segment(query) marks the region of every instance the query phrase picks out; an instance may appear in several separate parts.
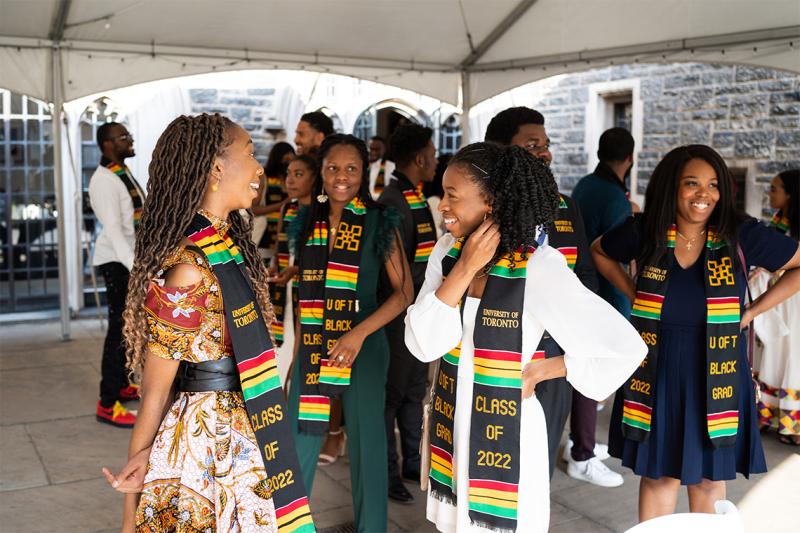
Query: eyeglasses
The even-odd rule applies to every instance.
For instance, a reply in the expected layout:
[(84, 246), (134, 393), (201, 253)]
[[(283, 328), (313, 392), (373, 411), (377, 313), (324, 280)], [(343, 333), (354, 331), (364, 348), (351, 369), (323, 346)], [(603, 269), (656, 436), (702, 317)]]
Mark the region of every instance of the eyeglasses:
[(548, 141), (546, 144), (539, 146), (532, 142), (525, 145), (525, 149), (531, 153), (537, 155), (547, 152), (549, 152), (552, 145), (552, 143)]
[(113, 137), (111, 137), (110, 140), (115, 141), (119, 140), (123, 141), (127, 141), (129, 140), (133, 141), (133, 137), (131, 133), (127, 133), (125, 134), (120, 135)]

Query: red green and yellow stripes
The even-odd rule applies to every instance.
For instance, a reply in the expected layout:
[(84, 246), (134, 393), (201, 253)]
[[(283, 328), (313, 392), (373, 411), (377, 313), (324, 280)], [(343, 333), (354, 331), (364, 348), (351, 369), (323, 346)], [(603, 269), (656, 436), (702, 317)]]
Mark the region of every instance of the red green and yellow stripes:
[(330, 398), (326, 396), (312, 395), (301, 395), (299, 399), (299, 410), (298, 419), (303, 420), (328, 422), (330, 417)]
[(271, 212), (266, 215), (266, 219), (268, 223), (276, 224), (279, 223), (280, 219), (280, 212), (278, 211), (273, 211), (275, 212)]
[(570, 269), (574, 270), (577, 259), (578, 252), (577, 247), (559, 247), (558, 250), (565, 258)]
[(731, 411), (725, 411), (717, 413), (711, 413), (707, 415), (707, 422), (709, 437), (712, 439), (721, 437), (736, 436), (738, 428), (738, 411), (733, 410)]
[(344, 208), (357, 215), (364, 215), (366, 212), (366, 207), (362, 200), (356, 197)]
[(453, 488), (452, 455), (446, 451), (434, 445), (431, 445), (431, 468), (429, 476), (436, 481), (448, 487)]
[(736, 323), (740, 322), (740, 303), (738, 297), (707, 297), (707, 322), (716, 324), (731, 323)]
[(258, 355), (237, 364), (241, 381), (244, 400), (248, 401), (281, 386), (274, 349), (271, 348)]
[(526, 277), (526, 267), (529, 254), (523, 254), (516, 251), (513, 255), (513, 262), (509, 253), (500, 258), (491, 269), (489, 274), (495, 276), (510, 279), (518, 279)]
[(677, 229), (675, 225), (673, 225), (667, 230), (666, 241), (666, 248), (675, 248), (677, 232)]
[(213, 226), (209, 226), (201, 230), (192, 234), (188, 237), (192, 242), (202, 249), (209, 261), (212, 267), (233, 261), (240, 265), (243, 261), (241, 255), (231, 239), (228, 237), (227, 232), (222, 238)]
[(781, 211), (779, 211), (771, 218), (770, 225), (775, 228), (784, 233), (788, 233), (790, 226), (790, 222), (788, 217), (783, 215)]
[[(281, 271), (286, 269), (289, 265), (290, 253), (283, 253), (279, 252), (277, 255), (278, 267)], [(281, 233), (282, 236), (285, 236), (285, 233)]]
[(320, 370), (319, 383), (322, 384), (332, 385), (349, 386), (351, 377), (351, 367), (333, 367), (328, 359), (320, 359)]
[(415, 252), (414, 262), (418, 263), (421, 262), (427, 262), (435, 245), (435, 241), (425, 241), (417, 244)]
[(443, 360), (448, 363), (454, 366), (458, 366), (460, 357), (460, 353), (461, 349), (460, 344), (448, 352), (443, 356)]
[(521, 388), (521, 354), (516, 352), (481, 349), (476, 348), (474, 355), (474, 377), (475, 383), (493, 387), (516, 388)]
[[(135, 227), (140, 224), (143, 208), (143, 204), (144, 198), (140, 197), (138, 188), (134, 186), (133, 188), (128, 190), (131, 197), (136, 197), (140, 199), (140, 204), (138, 208), (134, 202), (133, 222)], [(132, 183), (134, 181), (127, 168), (115, 163), (111, 163), (107, 168), (117, 175), (128, 179)]]
[(311, 232), (307, 241), (307, 245), (312, 246), (327, 246), (328, 234), (327, 224), (323, 221), (317, 221), (314, 226), (313, 230)]
[(424, 197), (419, 193), (415, 190), (404, 190), (403, 193), (408, 204), (411, 209), (423, 209), (428, 207), (427, 203)]
[(282, 321), (274, 320), (270, 326), (274, 337), (276, 341), (281, 342), (284, 340), (284, 325)]
[(707, 249), (712, 250), (716, 250), (726, 245), (724, 241), (720, 239), (717, 233), (713, 230), (709, 228), (708, 232), (706, 244)]
[(541, 350), (537, 350), (533, 355), (531, 358), (531, 361), (536, 361), (536, 362), (545, 360), (546, 356), (545, 351)]
[(454, 258), (458, 258), (461, 252), (464, 241), (463, 237), (459, 239), (457, 239), (449, 251), (447, 252), (447, 256)]
[(646, 431), (650, 431), (651, 421), (652, 409), (644, 404), (626, 399), (624, 400), (622, 420), (623, 423)]
[(279, 533), (313, 533), (315, 530), (310, 509), (307, 498), (304, 496), (283, 507), (279, 508), (275, 510), (278, 529)]
[(656, 294), (642, 291), (637, 291), (636, 296), (631, 313), (634, 316), (656, 320), (660, 320), (660, 318), (664, 297)]
[(469, 510), (475, 512), (513, 520), (517, 520), (518, 494), (518, 485), (499, 481), (478, 479), (470, 479), (468, 488)]
[(324, 300), (299, 300), (300, 314), (300, 323), (303, 325), (313, 325), (320, 326), (323, 324)]
[(297, 205), (290, 203), (285, 210), (283, 219), (284, 221), (284, 226), (291, 222), (297, 217), (298, 209)]
[(329, 261), (327, 267), (325, 288), (342, 289), (355, 291), (357, 286), (359, 267), (351, 265)]

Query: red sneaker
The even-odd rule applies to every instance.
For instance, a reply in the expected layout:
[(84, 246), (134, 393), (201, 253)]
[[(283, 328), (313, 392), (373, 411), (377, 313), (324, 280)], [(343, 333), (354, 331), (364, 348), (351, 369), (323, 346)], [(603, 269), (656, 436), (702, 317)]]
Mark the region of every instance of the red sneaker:
[(140, 389), (139, 385), (131, 384), (124, 388), (120, 389), (119, 394), (119, 401), (123, 403), (131, 401), (139, 400), (140, 396), (139, 389)]
[(133, 427), (136, 421), (136, 415), (127, 409), (118, 401), (111, 407), (105, 408), (98, 402), (97, 407), (96, 418), (98, 421), (119, 427), (123, 427), (128, 428)]

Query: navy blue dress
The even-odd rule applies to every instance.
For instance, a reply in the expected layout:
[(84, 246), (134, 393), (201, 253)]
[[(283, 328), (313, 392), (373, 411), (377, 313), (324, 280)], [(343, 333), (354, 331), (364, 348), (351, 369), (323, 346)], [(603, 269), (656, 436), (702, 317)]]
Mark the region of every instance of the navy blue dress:
[[(704, 479), (715, 481), (735, 479), (737, 471), (745, 475), (766, 472), (767, 468), (758, 428), (758, 418), (746, 347), (746, 335), (740, 334), (739, 342), (738, 391), (740, 425), (734, 447), (714, 449), (707, 434), (706, 418), (706, 307), (703, 261), (703, 256), (685, 270), (676, 263), (671, 269), (660, 322), (658, 363), (651, 431), (646, 442), (638, 442), (624, 438), (621, 431), (622, 395), (619, 391), (615, 399), (609, 434), (609, 452), (638, 475), (654, 479), (666, 476), (679, 479), (683, 485), (698, 484)], [(739, 227), (739, 242), (748, 266), (759, 266), (771, 271), (778, 270), (790, 260), (797, 250), (797, 242), (760, 224), (754, 219), (748, 219)], [(623, 224), (603, 236), (601, 244), (606, 254), (619, 262), (627, 262), (639, 255), (641, 243), (638, 219), (631, 217)], [(741, 301), (745, 303), (745, 278), (740, 266), (735, 274), (737, 283), (742, 288)]]

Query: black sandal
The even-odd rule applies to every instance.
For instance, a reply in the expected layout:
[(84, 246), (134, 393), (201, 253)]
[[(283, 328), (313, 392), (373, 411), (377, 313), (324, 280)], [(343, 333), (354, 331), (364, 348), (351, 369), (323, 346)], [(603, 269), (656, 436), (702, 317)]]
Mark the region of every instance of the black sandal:
[(786, 435), (779, 435), (778, 440), (783, 444), (791, 446), (800, 447), (800, 441), (795, 440), (792, 436)]

